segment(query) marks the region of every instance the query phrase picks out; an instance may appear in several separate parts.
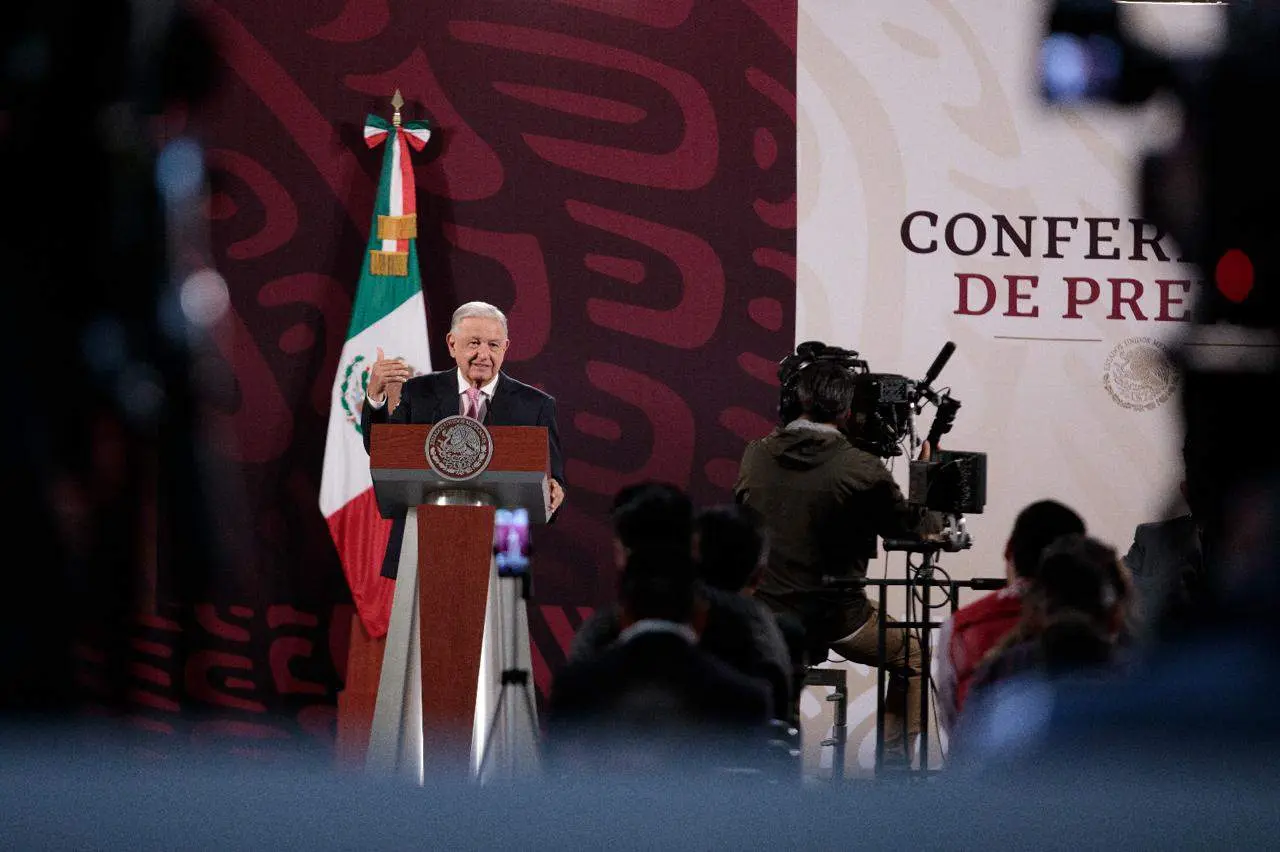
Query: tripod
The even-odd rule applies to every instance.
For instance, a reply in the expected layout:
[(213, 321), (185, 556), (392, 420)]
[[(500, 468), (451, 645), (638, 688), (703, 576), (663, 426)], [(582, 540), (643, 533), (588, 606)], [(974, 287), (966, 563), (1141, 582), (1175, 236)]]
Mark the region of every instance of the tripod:
[[(901, 630), (914, 636), (920, 647), (919, 733), (918, 768), (906, 767), (906, 774), (926, 776), (935, 771), (929, 768), (930, 734), (930, 710), (933, 697), (931, 631), (941, 627), (943, 622), (932, 617), (933, 608), (949, 604), (952, 614), (957, 610), (959, 589), (989, 590), (1004, 587), (1005, 578), (975, 578), (971, 580), (953, 580), (937, 567), (938, 554), (968, 549), (972, 542), (960, 517), (948, 518), (947, 531), (937, 539), (883, 540), (883, 548), (886, 553), (896, 551), (908, 554), (905, 576), (901, 579), (888, 579), (823, 577), (823, 585), (833, 590), (878, 586), (877, 675), (875, 765), (877, 776), (885, 769), (886, 742), (885, 737), (887, 706), (886, 686), (891, 670), (899, 667), (890, 663), (888, 649), (888, 630)], [(905, 587), (906, 620), (889, 623), (887, 593), (890, 586)], [(910, 639), (904, 635), (901, 667), (905, 669)], [(945, 592), (935, 604), (931, 594), (935, 589)], [(913, 552), (921, 555), (920, 563), (912, 564), (910, 556)], [(910, 708), (904, 705), (900, 708), (905, 721)], [(895, 672), (893, 676), (910, 677), (910, 672)], [(917, 602), (921, 609), (917, 617), (912, 610)], [(935, 572), (942, 574), (945, 579), (936, 578)]]
[[(519, 641), (521, 636), (519, 616), (520, 605), (529, 601), (531, 582), (527, 566), (521, 571), (509, 573), (499, 570), (498, 581), (519, 582), (519, 592), (510, 594), (500, 632), (502, 636), (501, 651), (503, 662), (499, 692), (481, 748), (481, 757), (476, 776), (482, 783), (493, 752), (493, 746), (499, 723), (503, 718), (504, 709), (509, 709), (506, 702), (512, 690), (518, 690), (522, 693), (530, 729), (531, 742), (537, 742), (536, 706), (530, 684), (530, 671), (520, 667)], [(514, 718), (507, 718), (507, 741), (509, 748), (515, 740), (516, 728)]]
[[(921, 658), (919, 675), (921, 679), (919, 715), (920, 725), (919, 774), (929, 774), (929, 713), (932, 695), (931, 660), (932, 645), (930, 632), (942, 624), (932, 620), (930, 594), (935, 585), (934, 572), (939, 552), (948, 547), (939, 541), (909, 542), (885, 541), (885, 551), (898, 550), (921, 553), (920, 565), (912, 565), (908, 556), (904, 583), (905, 589), (906, 620), (899, 624), (907, 632), (915, 631)], [(878, 772), (884, 765), (884, 721), (886, 708), (883, 693), (885, 673), (887, 619), (883, 617), (879, 620), (878, 652), (881, 663), (879, 678), (880, 691), (877, 709), (876, 765)], [(883, 613), (887, 581), (880, 581), (880, 601)], [(913, 616), (913, 604), (918, 600), (921, 606), (919, 619)]]

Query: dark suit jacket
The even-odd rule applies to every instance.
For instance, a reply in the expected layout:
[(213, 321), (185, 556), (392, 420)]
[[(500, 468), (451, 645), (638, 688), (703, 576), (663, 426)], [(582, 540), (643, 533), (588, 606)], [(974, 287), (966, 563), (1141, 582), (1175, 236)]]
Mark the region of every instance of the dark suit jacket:
[(762, 755), (772, 709), (767, 685), (758, 679), (749, 678), (677, 635), (649, 632), (564, 665), (554, 679), (548, 706), (546, 756), (554, 768), (572, 771), (586, 769), (659, 771), (751, 762)]
[(1141, 524), (1136, 528), (1133, 542), (1124, 560), (1133, 577), (1143, 633), (1179, 629), (1192, 614), (1196, 606), (1205, 604), (1203, 558), (1196, 523), (1189, 514), (1162, 521)]
[[(773, 708), (780, 718), (788, 718), (792, 703), (793, 683), (787, 645), (777, 624), (776, 616), (763, 604), (750, 598), (711, 588), (704, 588), (701, 593), (708, 605), (707, 618), (700, 637), (700, 647), (741, 674), (761, 680), (770, 686)], [(599, 608), (583, 622), (574, 635), (568, 656), (570, 662), (586, 659), (603, 652), (616, 640), (621, 630), (619, 609), (616, 605)]]
[[(412, 378), (403, 384), (399, 406), (388, 416), (387, 407), (375, 409), (365, 401), (361, 415), (361, 426), (366, 452), (370, 448), (371, 426), (376, 423), (428, 424), (459, 413), (459, 396), (457, 388), (457, 367)], [(493, 398), (488, 404), (483, 421), (486, 426), (542, 426), (548, 430), (551, 476), (564, 485), (563, 459), (560, 448), (554, 397), (515, 379), (503, 371), (495, 388)], [(395, 579), (405, 519), (399, 518), (394, 523), (383, 564), (382, 575)]]

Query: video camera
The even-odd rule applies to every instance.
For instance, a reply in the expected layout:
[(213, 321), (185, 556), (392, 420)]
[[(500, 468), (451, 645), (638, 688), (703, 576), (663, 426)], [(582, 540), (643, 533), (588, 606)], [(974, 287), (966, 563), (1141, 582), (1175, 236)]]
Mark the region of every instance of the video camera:
[(1092, 104), (1139, 105), (1158, 95), (1172, 100), (1182, 113), (1179, 134), (1171, 144), (1144, 152), (1139, 177), (1141, 216), (1168, 232), (1186, 260), (1198, 267), (1207, 285), (1196, 294), (1193, 318), (1177, 355), (1183, 378), (1181, 397), (1188, 481), (1198, 482), (1203, 498), (1197, 518), (1206, 529), (1218, 529), (1226, 519), (1226, 502), (1244, 485), (1280, 471), (1280, 445), (1258, 441), (1244, 466), (1238, 462), (1240, 400), (1272, 399), (1280, 389), (1280, 227), (1280, 128), (1260, 117), (1280, 98), (1280, 5), (1272, 0), (1236, 0), (1220, 6), (1225, 19), (1225, 40), (1210, 52), (1187, 56), (1145, 47), (1130, 28), (1132, 9), (1111, 0), (1051, 0), (1039, 47), (1039, 88), (1045, 102), (1063, 109)]
[(785, 426), (803, 414), (798, 389), (800, 376), (807, 367), (820, 362), (833, 362), (846, 369), (854, 379), (855, 388), (850, 417), (842, 429), (854, 446), (886, 460), (903, 454), (903, 444), (913, 440), (916, 433), (914, 420), (930, 402), (937, 408), (926, 441), (934, 451), (929, 461), (911, 461), (908, 502), (945, 514), (982, 513), (986, 498), (986, 457), (984, 453), (936, 450), (942, 435), (950, 431), (961, 403), (947, 389), (935, 390), (932, 385), (956, 349), (954, 342), (946, 342), (921, 380), (912, 380), (903, 375), (871, 372), (868, 363), (854, 350), (833, 346), (817, 341), (805, 341), (779, 362), (778, 377), (780, 385), (779, 410), (780, 424)]
[(1183, 257), (1200, 268), (1213, 285), (1198, 295), (1195, 306), (1197, 323), (1227, 322), (1242, 327), (1276, 327), (1280, 322), (1280, 301), (1269, 281), (1280, 262), (1280, 209), (1273, 203), (1280, 190), (1280, 135), (1273, 122), (1260, 122), (1259, 114), (1280, 97), (1280, 4), (1266, 0), (1238, 0), (1224, 4), (1226, 43), (1212, 54), (1178, 55), (1149, 48), (1135, 36), (1124, 4), (1109, 0), (1051, 0), (1039, 49), (1039, 90), (1046, 104), (1068, 108), (1091, 104), (1136, 107), (1159, 95), (1169, 96), (1182, 111), (1180, 137), (1171, 145), (1144, 153), (1138, 177), (1142, 217), (1168, 231)]

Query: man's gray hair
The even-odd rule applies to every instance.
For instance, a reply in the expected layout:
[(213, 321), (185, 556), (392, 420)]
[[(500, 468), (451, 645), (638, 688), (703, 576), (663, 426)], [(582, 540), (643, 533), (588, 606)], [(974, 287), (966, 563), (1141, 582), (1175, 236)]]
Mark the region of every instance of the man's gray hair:
[(450, 331), (455, 333), (461, 320), (472, 317), (497, 320), (501, 324), (504, 338), (508, 336), (507, 318), (503, 312), (493, 305), (482, 301), (472, 301), (459, 306), (452, 315)]

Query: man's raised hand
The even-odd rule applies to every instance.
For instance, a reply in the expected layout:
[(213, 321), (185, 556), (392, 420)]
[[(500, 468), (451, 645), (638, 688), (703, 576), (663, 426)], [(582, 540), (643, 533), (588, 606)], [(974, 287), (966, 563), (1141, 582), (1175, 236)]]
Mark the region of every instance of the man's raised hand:
[(378, 347), (376, 351), (376, 358), (371, 369), (367, 392), (369, 399), (374, 402), (382, 402), (388, 393), (392, 391), (398, 399), (400, 388), (406, 380), (412, 377), (412, 372), (405, 360), (398, 358), (386, 358), (382, 348)]

